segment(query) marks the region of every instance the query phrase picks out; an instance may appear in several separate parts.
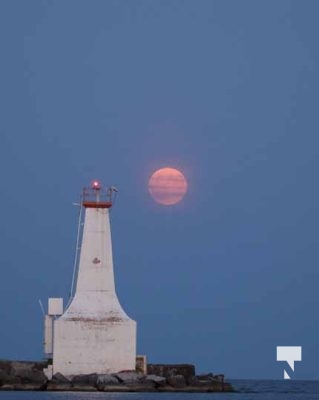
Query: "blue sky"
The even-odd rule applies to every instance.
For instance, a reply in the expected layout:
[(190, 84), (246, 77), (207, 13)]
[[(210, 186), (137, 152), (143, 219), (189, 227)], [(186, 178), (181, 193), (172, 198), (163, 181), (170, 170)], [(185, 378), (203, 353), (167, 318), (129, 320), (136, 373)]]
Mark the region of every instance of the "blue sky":
[[(0, 316), (0, 358), (37, 359), (42, 357), (42, 316), (37, 300), (58, 295), (67, 299), (71, 283), (78, 211), (71, 205), (92, 178), (118, 186), (119, 194), (111, 216), (117, 290), (123, 307), (138, 323), (138, 353), (147, 355), (150, 362), (190, 362), (196, 364), (198, 372), (222, 372), (233, 378), (283, 378), (283, 364), (276, 362), (276, 345), (303, 345), (303, 361), (296, 364), (295, 378), (318, 379), (319, 340), (318, 329), (318, 258), (319, 193), (317, 178), (319, 165), (318, 110), (318, 14), (318, 1), (231, 1), (147, 0), (125, 1), (32, 1), (2, 0), (0, 4), (0, 108), (1, 245)], [(154, 203), (147, 191), (147, 182), (154, 169), (166, 166), (180, 168), (188, 179), (189, 191), (181, 204), (164, 208)]]

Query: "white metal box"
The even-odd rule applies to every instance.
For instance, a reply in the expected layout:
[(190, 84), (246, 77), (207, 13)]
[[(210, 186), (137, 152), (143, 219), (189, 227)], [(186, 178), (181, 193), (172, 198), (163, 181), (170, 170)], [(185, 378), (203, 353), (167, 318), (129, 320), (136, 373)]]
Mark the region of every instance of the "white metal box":
[(48, 301), (48, 315), (52, 315), (56, 316), (64, 314), (63, 313), (63, 298), (49, 298)]

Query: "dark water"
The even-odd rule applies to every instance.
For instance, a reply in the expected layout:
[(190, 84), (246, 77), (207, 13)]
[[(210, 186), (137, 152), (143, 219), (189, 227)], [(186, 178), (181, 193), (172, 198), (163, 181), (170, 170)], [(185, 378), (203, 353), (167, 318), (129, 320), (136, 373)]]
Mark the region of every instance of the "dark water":
[(103, 400), (167, 400), (171, 399), (178, 400), (240, 400), (319, 400), (319, 381), (299, 381), (295, 380), (287, 381), (235, 380), (231, 381), (238, 393), (211, 393), (207, 394), (185, 393), (91, 393), (65, 392), (61, 393), (53, 392), (0, 392), (0, 400), (77, 400)]

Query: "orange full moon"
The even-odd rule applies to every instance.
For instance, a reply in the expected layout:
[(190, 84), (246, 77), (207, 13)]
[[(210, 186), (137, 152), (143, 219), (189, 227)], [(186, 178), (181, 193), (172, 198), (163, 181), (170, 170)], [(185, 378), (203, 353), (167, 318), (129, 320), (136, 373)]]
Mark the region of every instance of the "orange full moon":
[(181, 201), (186, 193), (187, 189), (187, 182), (183, 174), (179, 170), (172, 168), (167, 167), (158, 170), (153, 173), (149, 180), (148, 187), (150, 193), (153, 199), (157, 202), (161, 204), (166, 206), (175, 204)]

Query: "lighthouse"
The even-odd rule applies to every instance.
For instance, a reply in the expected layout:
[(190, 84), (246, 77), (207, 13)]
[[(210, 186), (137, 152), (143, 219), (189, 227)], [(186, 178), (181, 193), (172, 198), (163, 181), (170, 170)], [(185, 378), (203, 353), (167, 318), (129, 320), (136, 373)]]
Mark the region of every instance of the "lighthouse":
[(89, 189), (84, 189), (80, 204), (85, 212), (78, 267), (75, 275), (76, 279), (75, 291), (65, 311), (59, 316), (54, 316), (54, 310), (46, 318), (49, 332), (52, 324), (52, 339), (52, 345), (45, 340), (47, 347), (52, 351), (53, 367), (53, 374), (59, 372), (65, 376), (94, 373), (101, 374), (126, 370), (135, 370), (136, 356), (136, 322), (129, 318), (121, 306), (117, 296), (115, 287), (110, 224), (110, 210), (112, 206), (112, 195), (114, 188), (103, 189), (98, 181), (94, 181)]

